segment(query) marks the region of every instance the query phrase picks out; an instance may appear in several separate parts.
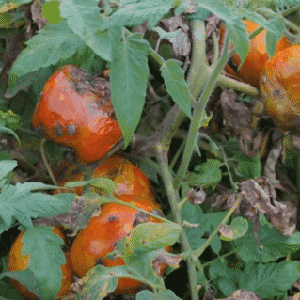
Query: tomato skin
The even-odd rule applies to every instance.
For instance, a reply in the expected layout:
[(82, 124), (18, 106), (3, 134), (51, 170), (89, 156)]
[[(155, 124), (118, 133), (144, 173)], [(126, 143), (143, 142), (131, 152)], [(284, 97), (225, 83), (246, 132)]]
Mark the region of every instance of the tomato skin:
[[(25, 269), (29, 266), (29, 255), (22, 255), (22, 250), (24, 245), (22, 241), (23, 236), (26, 231), (22, 231), (18, 236), (15, 241), (10, 250), (8, 257), (8, 271), (21, 271)], [(61, 266), (62, 274), (62, 280), (61, 287), (58, 294), (56, 300), (63, 296), (71, 292), (72, 273), (70, 261), (70, 254), (66, 254), (67, 260), (66, 264)], [(39, 300), (37, 296), (26, 289), (22, 284), (15, 280), (11, 279), (12, 283), (16, 288), (26, 299)], [(61, 230), (54, 226), (53, 232), (60, 236), (64, 241), (65, 237), (61, 231)]]
[[(225, 70), (235, 78), (240, 80), (255, 87), (259, 87), (260, 76), (264, 63), (268, 61), (269, 57), (266, 51), (266, 30), (262, 30), (256, 37), (250, 40), (249, 51), (244, 63), (240, 69), (241, 70), (235, 70), (228, 65), (226, 65)], [(286, 37), (282, 37), (277, 43), (276, 48), (276, 53), (277, 53), (291, 46), (291, 44)], [(244, 20), (247, 32), (250, 33), (258, 28), (260, 25), (251, 22), (247, 20)], [(241, 62), (240, 58), (237, 54), (233, 54), (231, 59), (236, 68), (237, 69)], [(224, 25), (221, 25), (220, 30), (220, 43), (222, 44), (224, 39), (225, 27)]]
[(267, 112), (275, 122), (278, 127), (285, 133), (290, 131), (294, 133), (300, 133), (299, 119), (300, 113), (300, 71), (299, 67), (300, 61), (300, 45), (295, 45), (277, 54), (269, 61), (265, 64), (262, 73), (260, 83), (262, 101)]
[(113, 149), (122, 138), (121, 130), (114, 115), (114, 111), (110, 96), (109, 86), (106, 80), (99, 78), (93, 83), (87, 82), (87, 76), (85, 72), (71, 65), (65, 65), (54, 73), (47, 81), (44, 87), (40, 98), (33, 115), (32, 122), (32, 126), (41, 133), (48, 139), (58, 144), (74, 149), (77, 160), (83, 164), (94, 162), (102, 158), (109, 150)]
[[(107, 158), (98, 166), (94, 169), (92, 178), (106, 177), (115, 181), (117, 185), (115, 195), (128, 195), (136, 197), (147, 197), (150, 202), (155, 203), (154, 197), (153, 197), (150, 183), (146, 175), (137, 167), (128, 160), (119, 155), (114, 154)], [(83, 171), (76, 171), (76, 167), (66, 161), (62, 161), (55, 170), (58, 183), (61, 186), (68, 182), (75, 181), (84, 181)], [(77, 187), (70, 191), (72, 192), (76, 192), (77, 195), (82, 195), (83, 187)]]
[[(93, 267), (99, 262), (105, 266), (110, 267), (118, 265), (123, 265), (124, 261), (120, 258), (113, 260), (106, 259), (105, 256), (114, 250), (118, 242), (133, 230), (137, 212), (135, 209), (114, 203), (103, 204), (100, 215), (92, 217), (87, 225), (87, 227), (78, 233), (71, 247), (71, 258), (73, 269), (79, 276), (83, 276)], [(142, 283), (136, 280), (128, 278), (119, 278), (117, 290), (113, 293), (118, 294), (135, 294)], [(160, 213), (162, 211), (158, 206), (154, 207), (145, 199), (141, 202), (139, 198), (136, 203), (133, 198), (131, 202), (137, 206), (145, 210), (150, 212), (154, 209), (159, 209)], [(165, 270), (165, 266), (162, 266), (161, 270), (161, 274), (164, 274)], [(156, 222), (160, 222), (160, 220), (154, 218), (150, 221)]]

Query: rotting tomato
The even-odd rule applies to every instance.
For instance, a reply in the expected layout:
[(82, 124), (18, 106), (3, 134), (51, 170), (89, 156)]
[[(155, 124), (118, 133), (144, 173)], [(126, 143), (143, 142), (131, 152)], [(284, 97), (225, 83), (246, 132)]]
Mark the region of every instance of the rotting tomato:
[(275, 122), (278, 127), (285, 133), (290, 131), (294, 133), (300, 133), (300, 71), (299, 67), (300, 61), (300, 46), (296, 45), (277, 53), (272, 59), (265, 63), (262, 73), (260, 83), (262, 101), (267, 112)]
[[(259, 87), (260, 76), (264, 63), (269, 59), (268, 55), (266, 51), (266, 30), (262, 30), (257, 36), (250, 40), (249, 51), (244, 63), (240, 69), (238, 70), (240, 63), (240, 58), (237, 54), (233, 54), (225, 68), (226, 71), (235, 78), (240, 80), (255, 87)], [(284, 35), (277, 43), (276, 49), (276, 53), (277, 53), (291, 46), (291, 44), (288, 39)], [(244, 20), (246, 27), (247, 32), (250, 33), (257, 29), (260, 25), (251, 22), (247, 20)], [(222, 44), (224, 39), (225, 27), (224, 25), (221, 25), (220, 30), (220, 43)]]
[(94, 162), (100, 160), (106, 153), (114, 148), (122, 140), (122, 134), (116, 118), (110, 96), (110, 89), (109, 82), (103, 78), (95, 78), (90, 76), (85, 72), (71, 65), (65, 65), (54, 73), (46, 82), (39, 100), (35, 109), (32, 121), (33, 128), (50, 140), (58, 144), (74, 149), (77, 160), (83, 164)]
[[(21, 231), (12, 246), (9, 253), (8, 258), (8, 271), (22, 271), (28, 267), (30, 258), (29, 255), (22, 255), (22, 250), (24, 245), (22, 241), (23, 236), (25, 231)], [(70, 260), (70, 253), (66, 253), (67, 262), (61, 266), (62, 274), (62, 278), (61, 287), (58, 294), (56, 299), (60, 299), (63, 296), (71, 292), (71, 286), (73, 273), (72, 272)], [(33, 293), (27, 290), (22, 284), (15, 280), (11, 279), (12, 283), (21, 294), (27, 299), (36, 300), (40, 299)], [(61, 230), (57, 227), (54, 227), (53, 232), (59, 236), (65, 241), (65, 237)]]
[[(97, 264), (101, 264), (105, 266), (110, 267), (124, 264), (124, 261), (120, 257), (113, 260), (106, 259), (107, 254), (108, 254), (115, 250), (117, 243), (131, 232), (136, 224), (149, 221), (160, 222), (159, 218), (150, 220), (145, 214), (139, 212), (132, 208), (122, 205), (113, 203), (103, 204), (100, 214), (91, 218), (86, 228), (80, 231), (76, 237), (71, 247), (71, 258), (73, 269), (79, 276), (83, 276), (92, 268)], [(118, 287), (114, 294), (135, 294), (140, 287), (142, 283), (134, 279), (128, 278), (118, 278)], [(161, 214), (161, 209), (157, 206), (155, 207), (145, 199), (134, 202), (134, 198), (132, 201), (137, 206), (147, 211), (158, 210)], [(165, 266), (160, 267), (162, 276), (165, 271)]]
[[(92, 178), (106, 177), (115, 181), (116, 183), (116, 188), (115, 195), (130, 195), (136, 197), (148, 197), (148, 201), (154, 203), (150, 183), (146, 175), (137, 167), (125, 158), (119, 155), (114, 154), (107, 158), (98, 166), (93, 170)], [(55, 174), (59, 185), (62, 186), (67, 182), (76, 181), (83, 181), (84, 177), (83, 172), (67, 161), (61, 161), (55, 170)], [(72, 192), (76, 192), (77, 195), (82, 195), (83, 187), (77, 187), (70, 191)]]

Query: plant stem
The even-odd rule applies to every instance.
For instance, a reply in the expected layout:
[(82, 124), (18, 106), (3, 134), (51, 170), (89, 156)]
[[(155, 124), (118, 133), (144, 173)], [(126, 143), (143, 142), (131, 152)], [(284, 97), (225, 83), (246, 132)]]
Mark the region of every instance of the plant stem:
[(202, 121), (205, 110), (206, 105), (213, 90), (217, 81), (219, 74), (228, 60), (229, 40), (230, 39), (226, 38), (225, 47), (222, 54), (220, 59), (214, 70), (210, 79), (207, 83), (203, 91), (199, 100), (195, 106), (195, 109), (187, 138), (186, 145), (183, 154), (182, 162), (174, 182), (174, 186), (175, 190), (179, 189), (182, 181), (186, 173), (191, 157), (197, 137), (199, 124), (201, 126)]
[(225, 217), (222, 221), (203, 245), (196, 250), (195, 253), (197, 257), (200, 257), (201, 255), (204, 251), (211, 243), (217, 234), (218, 234), (221, 227), (222, 226), (227, 223), (229, 219), (232, 214), (237, 208), (240, 204), (243, 198), (243, 196), (241, 195), (239, 195), (235, 203), (230, 209), (226, 216)]
[[(169, 202), (171, 209), (171, 211), (176, 223), (180, 225), (182, 224), (182, 217), (180, 212), (177, 207), (180, 200), (179, 192), (174, 190), (173, 183), (173, 179), (169, 169), (167, 155), (168, 148), (161, 144), (156, 144), (156, 159), (158, 163), (161, 167), (162, 177), (166, 188), (166, 192)], [(197, 281), (196, 263), (197, 259), (193, 253), (187, 238), (184, 228), (182, 230), (181, 237), (182, 247), (185, 253), (187, 253), (186, 260), (188, 271), (189, 280), (191, 295), (192, 300), (198, 300)]]
[(54, 175), (46, 157), (45, 148), (45, 143), (48, 141), (44, 138), (42, 138), (40, 145), (40, 150), (43, 162), (44, 163), (47, 170), (52, 181), (54, 185), (57, 185), (57, 183)]

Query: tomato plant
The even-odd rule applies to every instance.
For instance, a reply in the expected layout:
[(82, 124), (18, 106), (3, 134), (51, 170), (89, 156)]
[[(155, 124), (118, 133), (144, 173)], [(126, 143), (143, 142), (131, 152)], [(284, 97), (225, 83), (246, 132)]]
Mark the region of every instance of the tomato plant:
[[(300, 182), (299, 170), (298, 73), (300, 0), (248, 1), (233, 0), (163, 1), (24, 0), (0, 2), (0, 298), (23, 300), (12, 280), (18, 283), (42, 300), (55, 300), (63, 283), (64, 266), (71, 265), (77, 273), (67, 298), (99, 300), (115, 292), (120, 299), (125, 299), (127, 293), (135, 293), (135, 299), (201, 299), (213, 296), (217, 299), (235, 298), (266, 299), (298, 298), (300, 241), (297, 205)], [(20, 229), (23, 233), (19, 247), (20, 269), (13, 271), (6, 263), (10, 258), (9, 252)], [(70, 247), (72, 251), (62, 252), (63, 242), (51, 229), (58, 225), (68, 232), (63, 249)]]

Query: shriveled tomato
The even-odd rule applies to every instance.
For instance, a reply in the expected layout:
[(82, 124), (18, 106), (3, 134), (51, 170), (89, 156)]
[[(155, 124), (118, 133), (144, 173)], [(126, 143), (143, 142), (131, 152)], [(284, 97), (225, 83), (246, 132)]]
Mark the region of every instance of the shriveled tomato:
[[(107, 254), (115, 250), (117, 243), (127, 235), (128, 235), (135, 226), (136, 222), (140, 222), (139, 218), (148, 218), (134, 209), (121, 205), (113, 203), (103, 205), (100, 215), (92, 217), (87, 225), (87, 227), (79, 232), (74, 241), (71, 247), (71, 258), (73, 269), (79, 276), (83, 276), (93, 267), (97, 264), (102, 264), (105, 266), (110, 267), (118, 265), (123, 265), (124, 261), (120, 258), (112, 260), (106, 259)], [(118, 287), (114, 294), (132, 294), (136, 293), (141, 284), (139, 281), (128, 278), (118, 278)], [(147, 199), (138, 199), (136, 202), (133, 198), (130, 202), (143, 209), (150, 212), (154, 210), (161, 212), (160, 207), (151, 205), (151, 202), (147, 202)], [(143, 221), (149, 221), (158, 222), (161, 220), (155, 219)], [(166, 271), (164, 265), (160, 270), (162, 272)]]
[[(22, 239), (25, 231), (22, 231), (18, 236), (15, 241), (10, 250), (8, 257), (8, 271), (22, 271), (28, 267), (29, 267), (29, 259), (30, 259), (29, 255), (22, 255), (22, 250), (24, 246)], [(62, 278), (61, 287), (57, 296), (57, 299), (71, 292), (72, 272), (70, 261), (70, 253), (68, 256), (66, 253), (67, 262), (61, 266), (62, 274)], [(39, 298), (34, 294), (27, 290), (22, 284), (15, 280), (11, 279), (12, 283), (21, 294), (27, 299), (38, 300)], [(59, 228), (55, 227), (53, 230), (54, 233), (58, 235), (65, 241), (65, 236)]]
[(122, 138), (122, 134), (116, 118), (110, 96), (110, 89), (108, 81), (103, 78), (90, 78), (87, 73), (71, 65), (66, 65), (54, 73), (47, 81), (44, 87), (40, 98), (35, 110), (32, 121), (32, 126), (48, 139), (58, 144), (74, 149), (76, 157), (79, 162), (84, 164), (94, 162), (102, 158), (109, 150), (113, 149)]
[(284, 132), (289, 132), (300, 133), (300, 71), (299, 67), (300, 63), (300, 46), (296, 45), (278, 53), (269, 61), (265, 64), (262, 72), (260, 84), (262, 99), (262, 101), (268, 114), (272, 117), (278, 127)]
[[(225, 70), (235, 78), (239, 79), (244, 82), (253, 86), (259, 87), (260, 76), (264, 63), (269, 59), (268, 55), (266, 51), (266, 30), (262, 30), (256, 37), (250, 40), (249, 51), (244, 63), (240, 69), (241, 70), (237, 70), (240, 64), (240, 58), (237, 54), (233, 54), (228, 64), (226, 65)], [(291, 46), (291, 44), (286, 37), (282, 37), (277, 43), (276, 52), (277, 53)], [(257, 29), (260, 25), (251, 22), (247, 20), (244, 20), (248, 33), (250, 33)], [(224, 39), (225, 27), (223, 24), (220, 28), (220, 41), (222, 45)]]
[[(154, 199), (152, 195), (150, 183), (145, 174), (137, 167), (128, 160), (121, 156), (114, 154), (103, 161), (99, 166), (94, 169), (92, 178), (106, 177), (115, 181), (117, 185), (115, 195), (130, 195), (136, 197), (148, 197), (148, 201), (154, 202)], [(84, 177), (83, 172), (79, 170), (73, 165), (66, 161), (61, 161), (55, 171), (55, 172), (59, 185), (63, 186), (66, 182), (77, 181), (83, 181)], [(80, 196), (83, 190), (81, 187), (77, 187), (71, 192), (75, 192)]]

